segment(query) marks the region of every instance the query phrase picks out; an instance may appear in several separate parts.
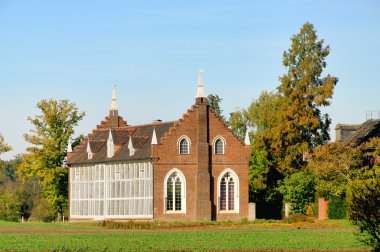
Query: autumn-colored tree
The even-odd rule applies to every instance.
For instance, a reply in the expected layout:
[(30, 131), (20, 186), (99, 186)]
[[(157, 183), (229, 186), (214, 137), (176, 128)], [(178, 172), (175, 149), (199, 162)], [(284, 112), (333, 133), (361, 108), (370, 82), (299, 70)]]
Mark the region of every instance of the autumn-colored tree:
[(41, 114), (28, 118), (34, 127), (29, 134), (24, 135), (25, 140), (33, 146), (27, 148), (27, 153), (22, 156), (22, 162), (18, 169), (17, 173), (24, 181), (28, 179), (37, 177), (43, 188), (43, 192), (44, 196), (58, 214), (62, 214), (67, 205), (68, 181), (68, 173), (67, 168), (63, 167), (63, 163), (66, 155), (67, 145), (69, 139), (74, 133), (74, 128), (83, 117), (85, 112), (80, 112), (75, 104), (65, 100), (43, 100), (37, 103), (37, 108), (40, 110)]
[(301, 28), (300, 32), (292, 37), (290, 49), (283, 54), (283, 64), (288, 72), (279, 78), (281, 83), (274, 93), (263, 92), (258, 99), (253, 101), (248, 109), (239, 110), (233, 113), (230, 119), (231, 129), (239, 135), (246, 130), (247, 125), (256, 130), (251, 134), (252, 148), (250, 170), (250, 184), (251, 200), (258, 202), (262, 205), (266, 203), (279, 206), (278, 201), (281, 201), (281, 195), (278, 195), (278, 183), (286, 177), (290, 177), (292, 174), (304, 171), (307, 163), (303, 155), (315, 147), (326, 143), (329, 139), (328, 132), (331, 120), (327, 114), (323, 115), (320, 110), (322, 106), (328, 106), (338, 79), (329, 75), (322, 77), (322, 72), (326, 65), (325, 59), (330, 51), (329, 46), (323, 46), (324, 40), (318, 40), (313, 24), (305, 23)]
[(329, 75), (321, 77), (323, 69), (327, 66), (325, 59), (329, 54), (330, 50), (329, 46), (323, 46), (324, 40), (318, 40), (316, 31), (311, 23), (305, 23), (301, 28), (300, 32), (291, 38), (292, 43), (290, 49), (283, 54), (283, 65), (287, 68), (287, 73), (280, 77), (281, 85), (277, 88), (279, 93), (283, 98), (283, 103), (280, 111), (281, 121), (274, 130), (274, 139), (272, 147), (276, 148), (281, 159), (277, 166), (283, 173), (288, 175), (303, 169), (305, 165), (303, 158), (303, 153), (319, 145), (326, 143), (330, 138), (328, 132), (331, 120), (327, 114), (322, 115), (320, 108), (323, 106), (328, 106), (332, 97), (334, 88), (338, 80), (337, 78)]

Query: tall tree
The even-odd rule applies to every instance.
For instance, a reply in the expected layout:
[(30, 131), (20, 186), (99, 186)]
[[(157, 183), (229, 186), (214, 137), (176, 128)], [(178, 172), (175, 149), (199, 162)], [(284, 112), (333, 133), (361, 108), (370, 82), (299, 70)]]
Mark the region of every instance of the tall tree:
[(44, 196), (52, 206), (58, 214), (62, 214), (67, 205), (67, 199), (68, 193), (67, 189), (68, 183), (67, 169), (62, 166), (66, 155), (67, 145), (69, 139), (74, 133), (74, 128), (84, 116), (85, 112), (80, 112), (76, 105), (68, 100), (43, 100), (37, 103), (37, 108), (40, 110), (41, 114), (28, 118), (34, 127), (29, 134), (24, 135), (25, 140), (33, 146), (27, 148), (27, 153), (21, 156), (23, 161), (18, 168), (18, 173), (24, 181), (30, 178), (37, 177), (42, 185)]
[(337, 78), (330, 75), (321, 78), (322, 71), (326, 66), (325, 58), (329, 55), (330, 50), (329, 46), (323, 46), (324, 40), (319, 40), (313, 25), (309, 23), (305, 23), (301, 28), (300, 32), (291, 38), (291, 48), (283, 53), (283, 64), (287, 70), (287, 73), (280, 77), (281, 84), (278, 88), (279, 94), (283, 96), (283, 104), (281, 112), (281, 118), (282, 122), (277, 126), (275, 134), (278, 139), (274, 142), (277, 148), (279, 148), (282, 161), (279, 167), (284, 173), (289, 174), (299, 171), (306, 165), (302, 158), (303, 152), (325, 143), (330, 139), (328, 132), (331, 120), (327, 114), (322, 115), (320, 110), (321, 106), (328, 106), (332, 97), (334, 88), (338, 80)]
[(225, 121), (226, 121), (226, 119), (223, 115), (222, 113), (223, 111), (220, 106), (220, 104), (222, 100), (223, 99), (216, 94), (209, 94), (207, 97), (207, 102), (209, 106), (210, 106), (214, 113), (215, 113), (221, 118)]

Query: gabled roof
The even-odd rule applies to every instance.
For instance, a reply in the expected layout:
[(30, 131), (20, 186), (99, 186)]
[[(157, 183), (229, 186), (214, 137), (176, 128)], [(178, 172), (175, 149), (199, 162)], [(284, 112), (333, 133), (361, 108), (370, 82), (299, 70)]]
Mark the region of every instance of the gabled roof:
[(362, 124), (355, 132), (355, 133), (346, 138), (342, 140), (342, 143), (347, 145), (350, 144), (358, 145), (368, 140), (373, 137), (377, 137), (380, 136), (380, 120), (368, 120)]
[[(114, 146), (115, 146), (115, 153), (113, 157), (109, 158), (107, 156), (107, 140), (109, 136), (110, 127), (105, 127), (109, 124), (107, 116), (103, 122), (90, 134), (74, 149), (68, 160), (68, 165), (76, 164), (101, 163), (126, 160), (143, 159), (151, 158), (151, 140), (154, 128), (157, 137), (158, 143), (161, 143), (161, 139), (167, 131), (179, 121), (153, 123), (151, 124), (131, 126), (126, 126), (125, 124), (121, 127), (111, 128), (111, 132)], [(129, 138), (132, 138), (134, 154), (130, 155), (128, 147)], [(92, 154), (92, 158), (88, 160), (87, 145), (89, 141)]]

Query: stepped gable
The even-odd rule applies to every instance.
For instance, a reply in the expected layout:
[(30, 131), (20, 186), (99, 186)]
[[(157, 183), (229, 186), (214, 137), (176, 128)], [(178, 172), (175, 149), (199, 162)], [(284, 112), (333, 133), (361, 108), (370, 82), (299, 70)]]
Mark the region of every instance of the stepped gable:
[(242, 138), (241, 140), (230, 128), (227, 122), (220, 116), (216, 113), (214, 111), (211, 107), (210, 110), (210, 111), (225, 127), (244, 147), (245, 145), (245, 144)]
[[(161, 143), (161, 139), (163, 136), (177, 121), (167, 122), (162, 122), (143, 125), (129, 126), (119, 127), (111, 129), (111, 132), (115, 149), (115, 153), (113, 157), (109, 158), (107, 156), (107, 141), (110, 129), (106, 127), (107, 123), (107, 118), (90, 134), (75, 148), (72, 155), (68, 160), (68, 165), (73, 164), (100, 163), (115, 161), (129, 160), (151, 158), (151, 140), (153, 129), (155, 129), (158, 142)], [(132, 136), (132, 143), (134, 150), (134, 155), (130, 155), (128, 147), (129, 139)], [(90, 147), (93, 154), (92, 159), (88, 159), (87, 146), (88, 140), (90, 143)]]
[(346, 145), (350, 144), (357, 145), (361, 144), (363, 142), (368, 140), (373, 137), (379, 137), (380, 135), (380, 120), (368, 120), (362, 124), (355, 133), (345, 139), (343, 139), (342, 143)]

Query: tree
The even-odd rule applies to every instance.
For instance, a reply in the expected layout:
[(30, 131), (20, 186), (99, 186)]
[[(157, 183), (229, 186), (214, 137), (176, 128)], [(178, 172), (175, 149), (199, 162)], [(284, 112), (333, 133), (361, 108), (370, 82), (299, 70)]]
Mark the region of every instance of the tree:
[(363, 234), (363, 241), (374, 248), (376, 251), (380, 251), (380, 161), (380, 138), (373, 138), (368, 142), (359, 147), (363, 163), (359, 167), (354, 170), (350, 180), (347, 184), (347, 199), (348, 215), (351, 222), (355, 225), (359, 227), (359, 231)]
[(67, 100), (43, 100), (37, 103), (37, 108), (40, 110), (41, 114), (28, 118), (34, 127), (29, 134), (24, 135), (25, 140), (33, 146), (27, 148), (27, 153), (22, 156), (22, 162), (17, 171), (19, 176), (25, 181), (36, 176), (43, 187), (43, 192), (44, 196), (58, 214), (61, 215), (67, 206), (68, 188), (68, 172), (66, 168), (62, 167), (66, 154), (68, 140), (74, 133), (74, 128), (84, 116), (84, 112), (80, 112), (74, 103), (72, 103)]
[(357, 170), (361, 165), (363, 161), (363, 147), (356, 147), (348, 145), (344, 145), (338, 142), (334, 142), (319, 146), (313, 150), (313, 157), (308, 164), (308, 170), (316, 176), (316, 190), (318, 195), (327, 199), (329, 199), (333, 196), (346, 197), (347, 185), (352, 179)]
[(321, 115), (320, 107), (330, 105), (330, 100), (333, 94), (333, 90), (338, 80), (337, 78), (329, 75), (321, 77), (322, 72), (326, 65), (325, 59), (329, 54), (330, 50), (329, 46), (323, 46), (324, 40), (319, 40), (312, 24), (306, 22), (301, 28), (300, 32), (291, 38), (292, 43), (291, 48), (283, 53), (283, 64), (288, 72), (279, 78), (281, 84), (277, 88), (279, 93), (283, 98), (280, 113), (281, 121), (274, 130), (274, 147), (280, 150), (281, 161), (277, 167), (284, 173), (288, 175), (302, 170), (306, 164), (302, 158), (304, 152), (325, 143), (330, 139), (328, 132), (331, 120), (327, 114)]
[[(277, 189), (278, 183), (296, 173), (305, 172), (307, 163), (303, 158), (304, 153), (327, 142), (329, 138), (328, 132), (331, 120), (327, 114), (323, 115), (320, 110), (321, 106), (328, 106), (338, 79), (329, 75), (321, 77), (322, 71), (326, 66), (325, 58), (329, 55), (329, 47), (323, 45), (323, 40), (318, 40), (316, 33), (312, 24), (306, 22), (301, 28), (300, 32), (292, 37), (290, 49), (283, 54), (283, 64), (288, 72), (279, 78), (281, 83), (277, 88), (277, 92), (264, 92), (260, 94), (259, 98), (253, 101), (248, 109), (239, 110), (231, 114), (230, 121), (231, 130), (240, 136), (244, 136), (247, 127), (252, 127), (255, 131), (251, 133), (251, 156), (249, 176), (250, 182), (250, 200), (258, 202), (258, 217), (271, 217), (267, 215), (267, 208), (274, 209), (281, 206), (282, 196)], [(263, 212), (259, 208), (262, 204), (266, 208)], [(261, 216), (261, 212), (266, 216)]]
[(283, 196), (284, 202), (288, 202), (291, 203), (291, 210), (292, 214), (306, 214), (307, 206), (315, 201), (315, 184), (314, 175), (302, 172), (298, 172), (288, 177), (281, 181), (278, 190)]
[(225, 121), (226, 121), (226, 119), (223, 115), (222, 113), (223, 111), (220, 106), (220, 103), (222, 100), (223, 99), (216, 94), (209, 94), (207, 97), (207, 102), (210, 107), (213, 111), (215, 113), (221, 118)]
[(20, 216), (20, 204), (15, 194), (11, 192), (0, 193), (0, 220), (12, 221), (16, 221), (17, 222)]

